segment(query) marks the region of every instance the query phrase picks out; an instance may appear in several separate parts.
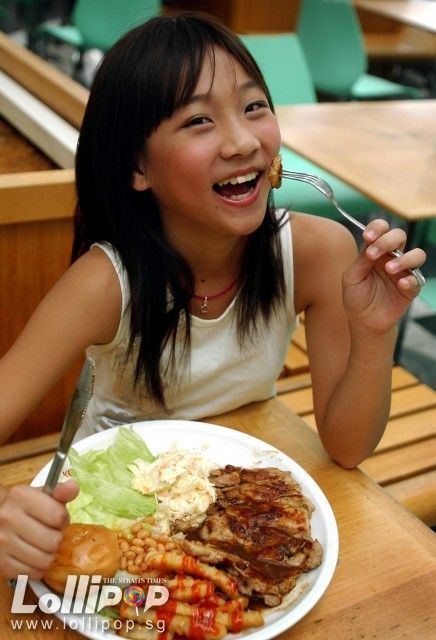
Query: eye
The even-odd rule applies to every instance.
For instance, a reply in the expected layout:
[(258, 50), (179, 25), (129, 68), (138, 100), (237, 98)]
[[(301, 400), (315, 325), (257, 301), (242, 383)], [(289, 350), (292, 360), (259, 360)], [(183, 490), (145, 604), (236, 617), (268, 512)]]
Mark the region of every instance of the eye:
[(256, 112), (262, 109), (269, 109), (269, 105), (266, 101), (262, 100), (252, 102), (246, 107), (245, 111), (248, 113)]
[(205, 116), (196, 116), (183, 125), (184, 129), (185, 128), (193, 126), (199, 126), (209, 124), (211, 121), (211, 119)]

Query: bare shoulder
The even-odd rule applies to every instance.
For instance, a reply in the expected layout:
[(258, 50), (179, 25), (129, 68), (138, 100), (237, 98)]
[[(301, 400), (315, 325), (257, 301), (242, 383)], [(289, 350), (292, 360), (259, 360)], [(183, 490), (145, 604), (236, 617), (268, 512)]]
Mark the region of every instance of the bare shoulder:
[(343, 272), (353, 261), (357, 255), (357, 246), (352, 234), (341, 224), (328, 218), (302, 213), (293, 213), (291, 219), (293, 243), (295, 286), (295, 304), (298, 311), (305, 309), (322, 290), (323, 284), (327, 284), (334, 280), (340, 280)]
[(342, 224), (333, 220), (319, 216), (302, 213), (293, 213), (291, 217), (294, 251), (295, 254), (303, 259), (307, 256), (310, 260), (316, 252), (317, 255), (331, 254), (341, 248), (345, 249), (356, 248), (356, 244), (352, 235)]
[(84, 293), (88, 292), (97, 293), (102, 292), (104, 296), (106, 291), (114, 294), (119, 288), (118, 277), (112, 264), (106, 253), (97, 247), (93, 247), (71, 265), (62, 278), (66, 280), (70, 283), (76, 281), (80, 284), (80, 288)]
[(119, 322), (121, 310), (121, 291), (118, 277), (111, 262), (104, 252), (97, 247), (93, 247), (70, 266), (54, 286), (46, 298), (46, 303), (61, 306), (75, 319), (89, 326), (89, 331), (92, 337), (91, 343), (106, 343), (111, 341), (115, 335)]

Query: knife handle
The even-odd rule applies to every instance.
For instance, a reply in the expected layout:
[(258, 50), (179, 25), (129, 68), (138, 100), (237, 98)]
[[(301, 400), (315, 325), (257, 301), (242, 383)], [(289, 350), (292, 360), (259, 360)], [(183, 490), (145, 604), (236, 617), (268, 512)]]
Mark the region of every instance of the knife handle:
[(57, 483), (61, 472), (65, 462), (67, 455), (57, 450), (45, 482), (43, 488), (43, 492), (51, 496)]

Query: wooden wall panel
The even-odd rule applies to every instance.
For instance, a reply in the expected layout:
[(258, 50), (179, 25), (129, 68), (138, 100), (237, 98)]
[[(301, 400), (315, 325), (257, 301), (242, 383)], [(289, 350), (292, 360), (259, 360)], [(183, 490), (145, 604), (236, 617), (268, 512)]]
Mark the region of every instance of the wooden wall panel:
[(376, 32), (374, 31), (389, 32), (398, 31), (401, 27), (401, 23), (387, 17), (363, 9), (357, 8), (357, 12), (363, 31), (368, 32)]
[(164, 13), (169, 14), (176, 13), (181, 11), (190, 10), (203, 11), (213, 16), (225, 24), (231, 27), (232, 15), (234, 0), (172, 0), (170, 5), (165, 6)]
[(293, 31), (295, 27), (295, 22), (299, 7), (299, 0), (273, 0), (269, 2), (265, 0), (174, 0), (166, 10), (167, 13), (183, 10), (202, 10), (217, 18), (236, 32), (241, 33), (252, 32)]
[[(72, 219), (66, 219), (14, 224), (0, 225), (0, 307), (1, 311), (0, 354), (4, 353), (11, 345), (17, 337), (39, 302), (68, 266), (72, 237)], [(67, 375), (63, 377), (36, 409), (11, 437), (9, 441), (16, 441), (39, 435), (47, 434), (60, 429), (65, 411), (72, 393), (81, 363), (79, 361)]]
[(274, 0), (270, 2), (263, 0), (235, 0), (232, 5), (232, 29), (238, 33), (255, 32), (290, 31), (295, 30), (296, 19), (298, 15), (299, 7), (299, 0)]
[(0, 174), (9, 173), (14, 173), (26, 171), (49, 170), (57, 167), (52, 161), (34, 146), (29, 144), (27, 140), (3, 118), (0, 115)]
[[(16, 131), (3, 121), (0, 134), (0, 356), (12, 345), (41, 299), (68, 266), (72, 240), (72, 212), (75, 204), (74, 171), (57, 169), (54, 164)], [(88, 96), (87, 90), (0, 32), (0, 68), (71, 124), (79, 128)], [(22, 440), (33, 436), (51, 433), (60, 429), (82, 363), (78, 361), (58, 383), (36, 409), (11, 437), (10, 441)]]
[[(166, 9), (166, 13), (183, 10), (202, 10), (216, 17), (238, 33), (254, 32), (295, 31), (300, 4), (300, 0), (172, 0), (171, 4)], [(399, 30), (400, 24), (395, 21), (368, 11), (358, 9), (359, 18), (364, 31), (375, 32), (391, 32)]]

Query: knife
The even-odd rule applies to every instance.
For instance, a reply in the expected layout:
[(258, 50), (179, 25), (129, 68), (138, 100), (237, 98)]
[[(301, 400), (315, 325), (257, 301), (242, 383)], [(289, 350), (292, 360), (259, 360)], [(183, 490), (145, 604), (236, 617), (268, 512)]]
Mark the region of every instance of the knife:
[(63, 424), (59, 444), (47, 476), (43, 489), (44, 493), (51, 495), (57, 483), (74, 437), (83, 420), (88, 405), (93, 392), (93, 388), (95, 368), (95, 364), (93, 360), (88, 358), (85, 362), (81, 372), (65, 418)]

